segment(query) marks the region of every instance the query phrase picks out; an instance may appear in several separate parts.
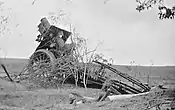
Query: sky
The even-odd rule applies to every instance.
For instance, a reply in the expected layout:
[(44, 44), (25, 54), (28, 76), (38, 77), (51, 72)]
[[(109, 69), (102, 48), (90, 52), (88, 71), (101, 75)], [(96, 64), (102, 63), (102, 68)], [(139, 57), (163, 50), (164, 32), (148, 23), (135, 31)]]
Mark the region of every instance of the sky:
[[(88, 43), (88, 47), (92, 49), (96, 47), (100, 43), (102, 43), (97, 50), (97, 51), (102, 53), (106, 56), (113, 58), (115, 64), (130, 64), (131, 61), (135, 61), (135, 64), (146, 65), (175, 65), (175, 24), (175, 20), (159, 20), (157, 16), (158, 10), (156, 9), (149, 10), (141, 13), (135, 10), (137, 4), (136, 4), (135, 0), (109, 0), (105, 5), (103, 0), (36, 0), (34, 4), (32, 5), (33, 0), (0, 0), (1, 4), (3, 1), (5, 9), (11, 8), (11, 11), (5, 11), (1, 14), (9, 15), (12, 17), (11, 22), (8, 26), (11, 28), (11, 34), (0, 35), (0, 57), (6, 57), (29, 58), (36, 48), (38, 44), (35, 40), (38, 33), (37, 30), (37, 26), (41, 18), (49, 15), (49, 13), (54, 13), (59, 14), (62, 9), (67, 15), (69, 19), (68, 21), (72, 23), (77, 31), (83, 37), (87, 39)], [(68, 30), (69, 28), (64, 21), (57, 25)], [(166, 0), (166, 4), (171, 7), (175, 2), (174, 0)]]

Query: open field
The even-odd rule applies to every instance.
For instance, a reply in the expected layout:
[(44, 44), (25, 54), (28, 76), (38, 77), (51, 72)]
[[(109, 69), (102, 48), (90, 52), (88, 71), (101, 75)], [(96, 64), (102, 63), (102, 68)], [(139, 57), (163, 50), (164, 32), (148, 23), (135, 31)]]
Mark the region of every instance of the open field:
[[(0, 58), (0, 64), (2, 62), (7, 68), (9, 71), (9, 72), (14, 73), (19, 73), (28, 62), (28, 59), (22, 59), (8, 58), (6, 59)], [(0, 73), (4, 73), (4, 71), (1, 67), (0, 69)]]
[[(77, 105), (70, 104), (70, 98), (69, 94), (73, 92), (80, 94), (81, 96), (92, 97), (97, 99), (99, 95), (102, 91), (98, 89), (93, 89), (89, 88), (86, 90), (83, 88), (75, 88), (66, 84), (64, 88), (50, 89), (45, 89), (39, 88), (32, 90), (28, 90), (26, 84), (13, 83), (0, 79), (0, 110), (147, 110), (151, 107), (151, 110), (156, 110), (154, 106), (159, 103), (162, 110), (167, 110), (171, 108), (175, 107), (175, 102), (165, 104), (163, 103), (167, 103), (167, 100), (174, 100), (175, 96), (175, 89), (165, 89), (155, 88), (148, 94), (137, 96), (130, 98), (113, 101), (106, 100), (102, 102), (89, 102)], [(163, 67), (157, 67), (131, 66), (133, 67), (128, 66), (114, 65), (115, 68), (123, 72), (125, 72), (138, 79), (144, 83), (150, 83), (151, 85), (155, 85), (162, 84), (166, 86), (164, 87), (168, 87), (175, 88), (175, 67), (171, 66)], [(7, 67), (8, 71), (12, 74), (16, 74), (20, 72), (27, 63), (29, 61), (26, 59), (0, 59), (1, 62)], [(3, 75), (5, 74), (3, 69), (0, 67), (0, 74)]]

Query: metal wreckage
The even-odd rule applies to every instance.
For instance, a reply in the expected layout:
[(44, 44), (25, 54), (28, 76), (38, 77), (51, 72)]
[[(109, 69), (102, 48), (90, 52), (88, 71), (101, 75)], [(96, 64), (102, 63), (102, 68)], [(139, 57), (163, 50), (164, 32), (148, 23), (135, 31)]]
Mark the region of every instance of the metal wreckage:
[[(41, 22), (38, 26), (38, 28), (40, 33), (37, 37), (36, 41), (40, 43), (39, 44), (35, 51), (31, 56), (28, 64), (24, 69), (18, 76), (16, 79), (20, 81), (22, 80), (29, 79), (33, 81), (42, 85), (46, 84), (46, 83), (50, 86), (56, 85), (65, 82), (65, 80), (71, 80), (71, 75), (75, 80), (76, 78), (79, 85), (83, 82), (83, 78), (84, 72), (89, 71), (87, 67), (86, 71), (82, 68), (83, 63), (82, 65), (73, 54), (75, 50), (75, 46), (73, 43), (69, 44), (66, 43), (67, 39), (71, 36), (71, 32), (62, 29), (50, 24), (46, 18), (41, 18)], [(144, 93), (150, 91), (151, 88), (149, 86), (130, 76), (126, 73), (121, 72), (111, 66), (111, 65), (95, 60), (90, 64), (99, 68), (94, 71), (91, 71), (92, 74), (86, 74), (86, 77), (85, 75), (87, 85), (92, 85), (99, 88), (100, 87), (105, 93), (104, 95), (100, 97), (99, 101), (103, 101), (106, 97), (110, 95), (127, 94), (135, 94)], [(106, 75), (102, 74), (105, 70), (112, 71), (109, 73), (111, 73), (115, 76), (119, 77), (119, 79), (123, 79), (124, 80), (120, 80), (113, 78), (111, 78)], [(8, 75), (8, 76), (12, 82), (12, 78)], [(135, 86), (132, 85), (134, 84)]]

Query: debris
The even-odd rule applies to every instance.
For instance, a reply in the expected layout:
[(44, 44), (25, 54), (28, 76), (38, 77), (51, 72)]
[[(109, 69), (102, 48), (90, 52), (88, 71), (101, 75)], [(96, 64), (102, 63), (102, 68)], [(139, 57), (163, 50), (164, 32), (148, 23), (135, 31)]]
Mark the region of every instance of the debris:
[[(84, 63), (82, 64), (79, 59), (75, 53), (76, 49), (76, 46), (80, 46), (79, 45), (72, 41), (71, 44), (67, 44), (66, 42), (69, 37), (70, 37), (72, 33), (68, 31), (62, 29), (50, 24), (46, 18), (41, 18), (41, 22), (38, 26), (38, 30), (40, 33), (37, 37), (36, 41), (40, 42), (39, 43), (39, 44), (35, 51), (31, 56), (29, 60), (29, 63), (26, 68), (24, 72), (20, 74), (20, 80), (25, 80), (27, 79), (45, 88), (54, 87), (58, 87), (60, 83), (61, 84), (65, 83), (65, 81), (68, 81), (72, 79), (76, 80), (75, 82), (80, 84), (83, 82), (86, 86), (85, 82), (88, 84), (94, 84), (100, 87), (101, 87), (102, 90), (106, 92), (105, 94), (99, 97), (98, 101), (103, 101), (109, 96), (114, 95), (133, 94), (137, 94), (146, 92), (150, 91), (150, 87), (147, 86), (142, 83), (138, 80), (132, 77), (125, 73), (123, 73), (112, 67), (111, 65), (100, 62), (96, 60), (92, 62), (88, 63)], [(117, 75), (134, 84), (138, 86), (137, 88), (116, 79), (112, 79), (109, 77), (105, 75), (105, 70), (107, 69), (111, 71), (117, 76)], [(85, 100), (96, 100), (86, 97), (87, 98), (83, 97), (84, 98), (80, 98), (83, 104)], [(75, 99), (76, 98), (71, 98), (71, 102), (72, 104)], [(78, 103), (80, 103), (79, 100)]]
[(146, 93), (133, 94), (120, 95), (116, 95), (108, 96), (108, 97), (111, 101), (114, 100), (120, 100), (130, 98), (137, 96), (145, 95), (149, 93), (150, 92), (144, 92)]
[(90, 102), (94, 101), (97, 99), (90, 97), (82, 96), (77, 93), (73, 93), (73, 92), (69, 94), (70, 104), (78, 105), (79, 104)]
[[(142, 83), (138, 80), (132, 77), (125, 73), (123, 73), (115, 69), (110, 66), (103, 63), (97, 62), (99, 61), (94, 61), (94, 62), (99, 64), (110, 70), (118, 75), (119, 75), (125, 79), (137, 85), (143, 89), (145, 93), (146, 92), (150, 90), (150, 87), (147, 86)], [(122, 83), (122, 85), (123, 85), (123, 84)], [(126, 87), (126, 84), (125, 85)], [(133, 88), (132, 87), (132, 89), (133, 89)]]

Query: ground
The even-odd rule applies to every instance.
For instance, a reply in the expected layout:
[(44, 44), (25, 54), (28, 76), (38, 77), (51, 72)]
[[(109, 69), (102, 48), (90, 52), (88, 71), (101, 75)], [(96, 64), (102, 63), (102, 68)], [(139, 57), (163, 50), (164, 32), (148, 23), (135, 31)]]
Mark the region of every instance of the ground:
[[(174, 110), (175, 108), (175, 91), (174, 87), (175, 83), (174, 79), (173, 79), (175, 75), (174, 67), (164, 67), (157, 68), (159, 67), (154, 67), (153, 69), (152, 67), (152, 72), (149, 77), (144, 77), (144, 75), (140, 80), (144, 81), (149, 79), (149, 83), (156, 84), (160, 83), (169, 89), (161, 89), (157, 87), (152, 90), (147, 94), (126, 99), (117, 100), (113, 101), (108, 100), (108, 99), (102, 102), (91, 101), (80, 104), (70, 104), (71, 100), (70, 99), (70, 93), (74, 92), (82, 96), (91, 97), (97, 99), (100, 93), (101, 94), (102, 93), (100, 89), (94, 89), (90, 88), (86, 89), (80, 87), (76, 88), (67, 84), (66, 84), (64, 88), (49, 89), (37, 88), (31, 89), (29, 91), (28, 86), (29, 86), (26, 82), (20, 83), (22, 84), (16, 83), (12, 83), (8, 81), (1, 79), (0, 80), (0, 110), (145, 110), (150, 109), (155, 110), (156, 105), (160, 105), (159, 107), (163, 110)], [(3, 62), (7, 67), (7, 68), (11, 73), (20, 72), (25, 63), (23, 60), (20, 60), (20, 63), (17, 59), (16, 65), (11, 62), (13, 61), (8, 60), (7, 62), (3, 61)], [(122, 71), (126, 71), (131, 67), (127, 66), (119, 66), (115, 67)], [(149, 70), (148, 66), (146, 69), (143, 67), (137, 67), (137, 73), (139, 70), (140, 74), (144, 73), (147, 69)], [(3, 75), (3, 71), (1, 71), (1, 75)], [(164, 72), (161, 74), (162, 70)], [(80, 99), (75, 99), (78, 100)]]
[[(2, 80), (0, 80), (0, 109), (3, 110), (144, 110), (153, 107), (157, 104), (164, 104), (159, 106), (161, 107), (159, 108), (164, 108), (164, 110), (169, 110), (166, 108), (173, 108), (173, 106), (175, 110), (175, 89), (162, 89), (156, 88), (150, 92), (151, 93), (145, 95), (132, 97), (132, 98), (113, 101), (105, 100), (107, 101), (99, 102), (91, 101), (93, 102), (87, 102), (83, 104), (73, 105), (75, 104), (70, 104), (70, 98), (69, 94), (73, 92), (82, 95), (80, 96), (85, 96), (97, 98), (100, 92), (100, 90), (96, 89), (92, 89), (88, 88), (86, 91), (84, 88), (73, 88), (67, 87), (69, 88), (48, 89), (43, 89), (39, 88), (32, 90), (27, 90), (25, 86), (20, 84), (9, 83), (9, 82)], [(168, 102), (171, 101), (170, 103)]]

